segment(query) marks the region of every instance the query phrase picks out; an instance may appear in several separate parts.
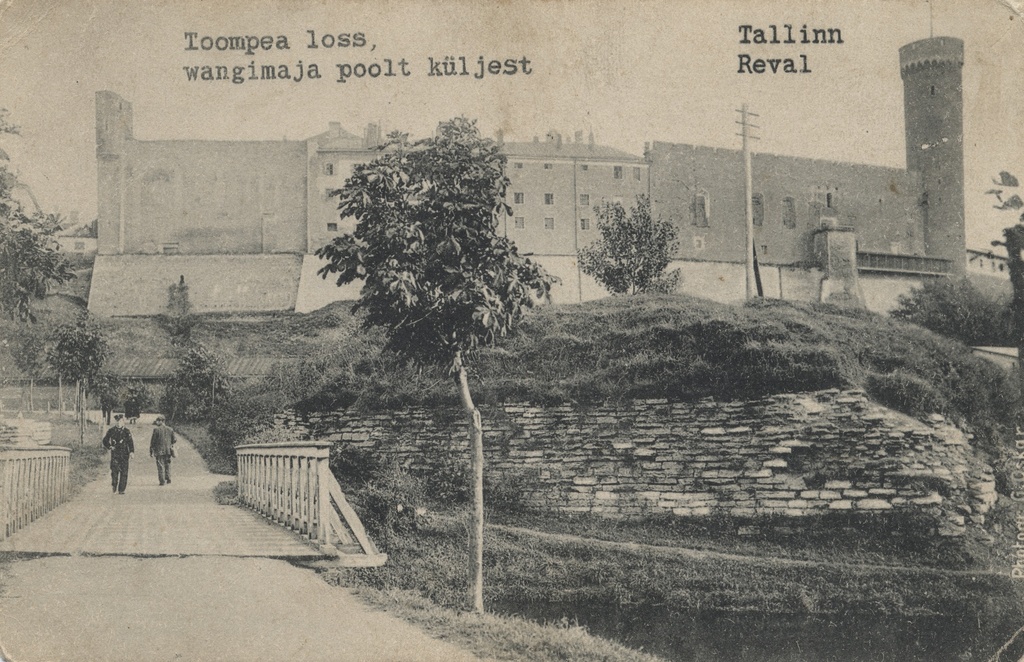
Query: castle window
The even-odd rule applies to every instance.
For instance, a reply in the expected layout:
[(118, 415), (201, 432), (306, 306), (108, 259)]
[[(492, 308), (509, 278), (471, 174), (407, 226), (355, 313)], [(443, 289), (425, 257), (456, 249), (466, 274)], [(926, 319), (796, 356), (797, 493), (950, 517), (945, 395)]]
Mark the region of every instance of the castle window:
[(826, 207), (830, 209), (834, 209), (834, 195), (831, 191), (826, 194)]
[(524, 217), (514, 217), (514, 227), (517, 229), (525, 229), (525, 221)]
[(931, 96), (935, 96), (936, 92), (936, 88), (933, 84), (933, 86), (931, 86), (930, 91)]
[(514, 168), (517, 169), (522, 169), (523, 167), (523, 163), (521, 162), (515, 162), (514, 164)]
[(764, 211), (763, 194), (757, 193), (752, 195), (752, 207), (753, 225), (762, 227), (764, 218)]
[(335, 172), (333, 163), (324, 163), (324, 174), (328, 176), (333, 176)]
[(581, 166), (581, 170), (584, 171), (588, 171), (589, 167), (588, 164), (582, 164)]
[(330, 222), (332, 223), (327, 223), (327, 230), (330, 232), (334, 232), (338, 231), (338, 224), (334, 222)]
[(549, 170), (553, 167), (551, 163), (545, 163), (544, 165), (543, 163), (543, 167), (545, 170)]
[(589, 194), (580, 194), (580, 205), (584, 207), (589, 207), (590, 203), (590, 198)]
[(622, 166), (613, 166), (613, 173), (614, 179), (620, 180), (623, 179), (623, 170)]
[(580, 221), (580, 229), (583, 230), (589, 230), (590, 228), (590, 219), (586, 218), (581, 218)]
[(524, 204), (524, 193), (520, 192), (516, 192), (513, 194), (514, 204)]
[(693, 225), (700, 227), (708, 227), (709, 223), (709, 210), (708, 197), (706, 193), (701, 193), (694, 196), (693, 209)]
[(553, 193), (545, 193), (544, 196), (544, 204), (547, 205), (553, 205), (554, 203), (554, 197)]
[(787, 228), (796, 228), (796, 207), (794, 198), (790, 197), (785, 197), (783, 200), (783, 226)]
[(634, 167), (633, 170), (633, 176), (634, 180), (639, 181), (641, 180), (641, 168), (639, 167)]
[(768, 246), (766, 245), (761, 245), (761, 255), (763, 256), (767, 255), (768, 250)]
[(554, 218), (545, 218), (544, 221), (544, 225), (545, 229), (549, 230), (553, 230), (554, 228)]

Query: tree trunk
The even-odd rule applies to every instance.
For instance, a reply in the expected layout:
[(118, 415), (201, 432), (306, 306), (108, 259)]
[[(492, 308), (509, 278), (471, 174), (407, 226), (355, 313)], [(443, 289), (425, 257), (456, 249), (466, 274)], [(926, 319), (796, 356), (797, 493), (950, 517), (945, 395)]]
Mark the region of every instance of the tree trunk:
[(29, 380), (29, 410), (30, 412), (34, 411), (34, 378), (30, 377)]
[(64, 408), (63, 394), (62, 381), (62, 376), (58, 374), (58, 416), (61, 420), (63, 418)]
[(468, 431), (470, 444), (473, 487), (473, 499), (470, 532), (470, 569), (469, 601), (472, 610), (478, 613), (484, 612), (483, 595), (483, 541), (484, 519), (483, 484), (483, 467), (484, 463), (482, 426), (480, 413), (473, 402), (469, 388), (467, 376), (460, 353), (455, 356), (454, 364), (456, 369), (455, 377), (461, 400), (469, 422)]

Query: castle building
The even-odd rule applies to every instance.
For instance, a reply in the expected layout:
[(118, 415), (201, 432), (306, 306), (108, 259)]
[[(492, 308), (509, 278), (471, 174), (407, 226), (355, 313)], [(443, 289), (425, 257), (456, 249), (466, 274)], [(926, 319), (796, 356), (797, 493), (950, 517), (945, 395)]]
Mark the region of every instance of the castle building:
[[(355, 164), (369, 160), (381, 140), (379, 127), (370, 124), (360, 137), (331, 122), (328, 131), (303, 141), (147, 141), (133, 137), (131, 104), (112, 92), (97, 92), (98, 250), (89, 309), (102, 315), (157, 314), (166, 306), (167, 287), (185, 275), (197, 311), (313, 310), (334, 300), (356, 298), (358, 285), (339, 288), (315, 275), (322, 263), (312, 253), (334, 237), (352, 229), (352, 220), (339, 218), (331, 191), (341, 187)], [(926, 279), (966, 273), (964, 210), (962, 66), (964, 42), (946, 36), (917, 41), (900, 48), (899, 63), (904, 86), (906, 168), (896, 168), (757, 153), (752, 157), (754, 243), (765, 296), (804, 300), (854, 300), (880, 312), (892, 308), (898, 297)], [(730, 302), (745, 298), (745, 203), (743, 157), (740, 151), (654, 141), (642, 157), (599, 145), (579, 132), (569, 141), (555, 131), (530, 142), (501, 142), (508, 161), (510, 215), (499, 230), (563, 281), (552, 294), (556, 302), (580, 301), (606, 295), (604, 289), (578, 271), (577, 251), (597, 238), (595, 207), (614, 201), (630, 207), (638, 194), (650, 195), (654, 214), (677, 225), (680, 246), (672, 267), (681, 270), (680, 291)]]

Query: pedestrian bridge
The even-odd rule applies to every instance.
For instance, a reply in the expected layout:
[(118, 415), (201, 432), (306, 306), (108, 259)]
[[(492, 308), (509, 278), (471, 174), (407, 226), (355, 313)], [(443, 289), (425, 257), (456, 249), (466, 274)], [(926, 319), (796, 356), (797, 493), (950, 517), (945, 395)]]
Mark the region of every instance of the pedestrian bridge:
[(273, 452), (264, 453), (254, 446), (240, 454), (240, 498), (254, 510), (221, 505), (214, 500), (214, 487), (234, 477), (210, 473), (191, 444), (179, 435), (172, 467), (172, 483), (160, 487), (154, 462), (145, 452), (147, 427), (135, 429), (137, 451), (131, 464), (126, 495), (112, 494), (108, 474), (85, 486), (74, 499), (45, 514), (0, 543), (0, 551), (41, 554), (163, 556), (203, 555), (282, 558), (313, 558), (336, 557), (345, 565), (380, 565), (386, 559), (372, 545), (327, 468), (327, 449), (313, 443), (305, 447), (274, 445)]

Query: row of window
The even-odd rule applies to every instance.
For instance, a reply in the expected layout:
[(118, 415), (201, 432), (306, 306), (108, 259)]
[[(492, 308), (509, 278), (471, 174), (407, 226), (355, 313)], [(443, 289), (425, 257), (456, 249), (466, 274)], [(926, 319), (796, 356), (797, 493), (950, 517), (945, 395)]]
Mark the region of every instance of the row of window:
[[(579, 205), (583, 208), (589, 208), (590, 204), (590, 194), (579, 194)], [(525, 204), (525, 193), (521, 192), (513, 192), (513, 204)], [(554, 205), (554, 193), (544, 193), (544, 205)], [(616, 197), (611, 200), (621, 203), (621, 198)]]
[[(525, 217), (517, 216), (514, 219), (514, 229), (526, 229), (526, 221)], [(580, 230), (587, 230), (591, 229), (591, 222), (589, 218), (579, 218)], [(552, 217), (544, 218), (544, 229), (549, 230), (555, 229), (555, 219)]]
[[(624, 179), (624, 166), (613, 166), (613, 178), (619, 180)], [(634, 181), (641, 181), (642, 177), (642, 168), (638, 167), (632, 167), (632, 176)], [(523, 162), (513, 162), (513, 169), (523, 169)], [(548, 170), (553, 169), (553, 163), (543, 163), (543, 169)], [(581, 171), (589, 171), (589, 165), (587, 164), (580, 164)]]
[[(709, 197), (705, 192), (695, 195), (692, 207), (693, 225), (700, 227), (709, 227)], [(795, 228), (797, 219), (795, 198), (785, 197), (782, 201), (782, 213), (781, 218), (783, 226), (787, 228)], [(754, 226), (762, 226), (764, 222), (764, 199), (762, 194), (756, 192), (752, 197), (752, 217)], [(826, 208), (833, 208), (834, 201), (833, 194), (829, 192), (826, 203)]]

